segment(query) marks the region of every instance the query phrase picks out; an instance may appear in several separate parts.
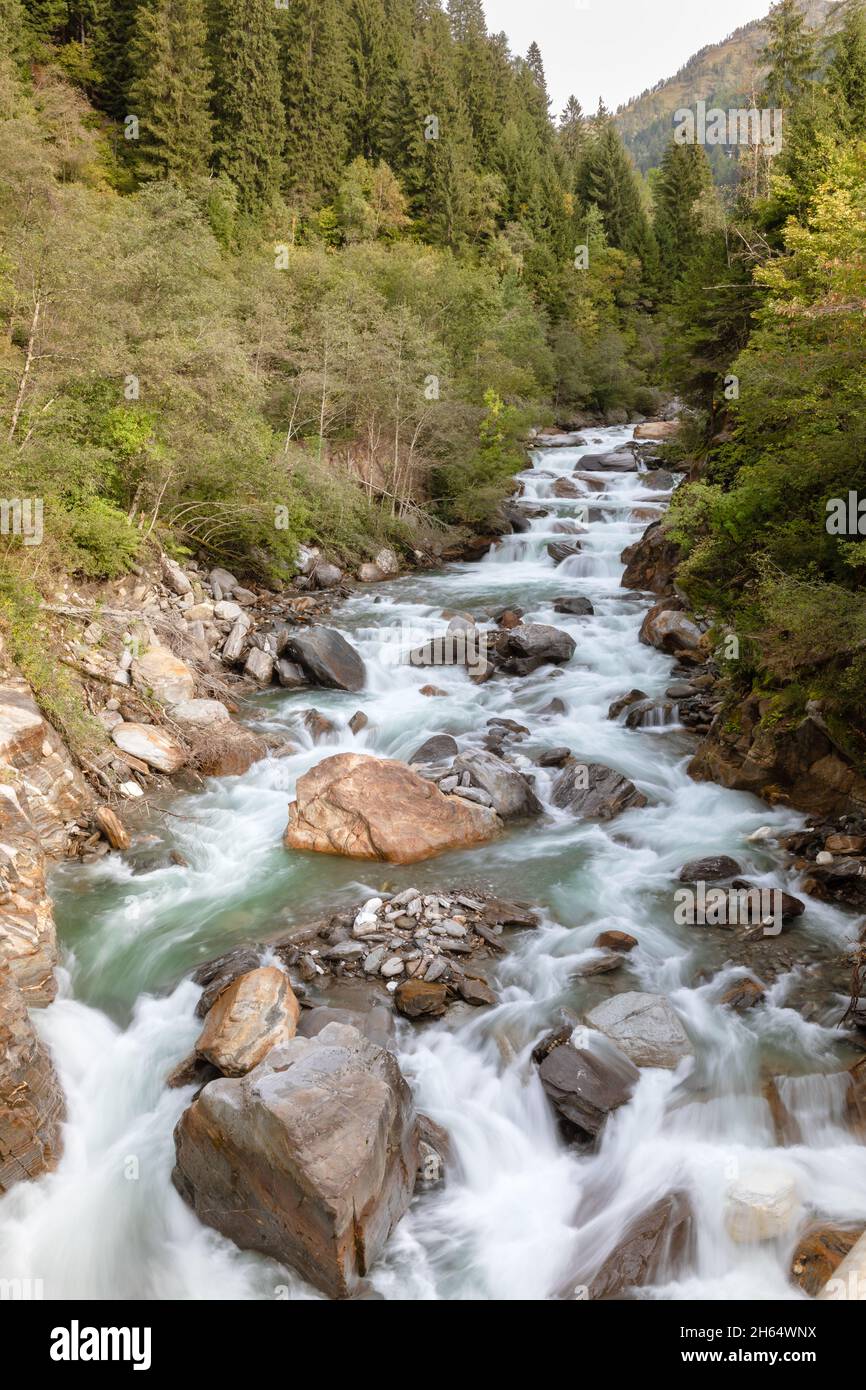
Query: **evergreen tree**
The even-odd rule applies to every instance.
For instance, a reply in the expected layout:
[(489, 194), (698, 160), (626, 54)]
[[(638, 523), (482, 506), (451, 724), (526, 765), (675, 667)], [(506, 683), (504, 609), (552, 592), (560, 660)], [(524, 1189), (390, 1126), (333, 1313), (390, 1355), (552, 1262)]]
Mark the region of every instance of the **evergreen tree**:
[(586, 146), (586, 124), (581, 104), (575, 96), (571, 94), (559, 118), (559, 141), (561, 149), (571, 164), (577, 169)]
[(843, 104), (843, 116), (848, 129), (856, 135), (866, 134), (866, 6), (862, 0), (848, 0), (843, 13), (843, 23), (834, 46), (834, 53), (829, 72), (830, 87), (839, 97)]
[(129, 105), (140, 121), (139, 159), (142, 172), (151, 176), (172, 176), (187, 186), (207, 175), (211, 158), (210, 69), (205, 50), (207, 35), (203, 0), (149, 0), (139, 8), (132, 45), (133, 80), (129, 92)]
[(672, 139), (665, 153), (654, 191), (655, 210), (654, 229), (659, 251), (661, 269), (670, 285), (679, 278), (699, 247), (702, 234), (702, 226), (698, 207), (699, 201), (712, 188), (712, 174), (704, 149), (700, 144), (680, 144)]
[(308, 200), (317, 193), (331, 194), (338, 184), (348, 150), (349, 68), (339, 0), (293, 0), (288, 9), (277, 14), (283, 101), (286, 125), (285, 182), (288, 190), (305, 195)]
[(128, 93), (134, 75), (132, 47), (138, 9), (143, 0), (112, 0), (103, 6), (94, 42), (97, 65), (100, 73), (99, 96), (101, 103), (111, 116), (121, 120), (130, 112)]
[(254, 214), (270, 201), (279, 188), (285, 134), (275, 22), (277, 12), (271, 0), (214, 0), (210, 29), (214, 84), (215, 149), (218, 167), (237, 187), (241, 213)]
[(816, 66), (815, 40), (809, 29), (803, 12), (796, 0), (779, 0), (765, 22), (769, 39), (760, 57), (769, 67), (765, 90), (765, 98), (768, 104), (780, 107), (795, 103), (803, 93)]
[(502, 126), (502, 108), (497, 80), (497, 51), (488, 38), (482, 0), (448, 0), (448, 13), (454, 44), (457, 79), (464, 98), (475, 147), (481, 162), (488, 161), (496, 147)]
[(579, 180), (579, 187), (583, 203), (597, 206), (601, 214), (606, 235), (610, 246), (639, 256), (648, 270), (654, 259), (654, 242), (642, 201), (636, 174), (613, 120), (601, 106), (594, 122), (596, 132), (588, 145)]

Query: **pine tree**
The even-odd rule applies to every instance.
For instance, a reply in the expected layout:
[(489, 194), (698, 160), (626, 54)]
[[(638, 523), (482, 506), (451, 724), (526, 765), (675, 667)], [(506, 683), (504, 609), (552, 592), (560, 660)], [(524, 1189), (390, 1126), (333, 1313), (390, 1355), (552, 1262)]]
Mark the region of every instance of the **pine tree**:
[(241, 213), (255, 215), (270, 201), (279, 188), (285, 139), (285, 121), (282, 103), (275, 19), (277, 12), (271, 0), (214, 0), (210, 27), (214, 93), (215, 147), (218, 169), (232, 180), (237, 188)]
[(636, 174), (613, 120), (601, 106), (594, 122), (596, 132), (588, 146), (579, 179), (579, 189), (583, 203), (597, 206), (602, 216), (605, 233), (611, 246), (638, 256), (647, 267), (654, 260), (655, 246), (642, 202)]
[(779, 0), (770, 13), (765, 23), (768, 41), (760, 56), (769, 68), (765, 90), (766, 102), (779, 108), (795, 102), (803, 93), (816, 66), (815, 42), (804, 15), (796, 0)]
[(99, 97), (101, 105), (115, 118), (122, 120), (131, 110), (128, 98), (130, 85), (134, 76), (132, 46), (137, 14), (143, 0), (111, 0), (103, 5), (94, 43), (97, 64), (100, 74)]
[(495, 149), (502, 127), (502, 108), (496, 72), (498, 57), (495, 47), (488, 38), (482, 0), (448, 0), (448, 15), (454, 43), (457, 78), (465, 103), (474, 143), (480, 161), (487, 162)]
[(559, 144), (567, 159), (576, 167), (579, 163), (585, 149), (587, 136), (586, 123), (580, 101), (571, 94), (559, 118)]
[(138, 116), (140, 127), (139, 159), (142, 173), (152, 176), (172, 176), (187, 186), (207, 176), (212, 153), (210, 101), (210, 69), (205, 50), (207, 35), (203, 0), (150, 0), (139, 9), (131, 50), (133, 76), (129, 96), (130, 109)]
[(866, 6), (862, 0), (848, 0), (843, 13), (843, 24), (835, 42), (833, 58), (829, 70), (829, 80), (831, 88), (840, 98), (843, 104), (844, 117), (848, 130), (857, 135), (866, 134)]
[(338, 185), (348, 150), (349, 88), (349, 66), (339, 0), (293, 0), (287, 11), (278, 12), (278, 33), (283, 101), (286, 123), (285, 180), (288, 191), (310, 198), (317, 193), (332, 194)]
[(702, 232), (697, 203), (712, 188), (712, 173), (703, 147), (699, 144), (680, 144), (672, 139), (665, 153), (654, 191), (655, 211), (654, 229), (659, 251), (661, 267), (669, 286), (681, 276), (686, 266), (699, 248)]

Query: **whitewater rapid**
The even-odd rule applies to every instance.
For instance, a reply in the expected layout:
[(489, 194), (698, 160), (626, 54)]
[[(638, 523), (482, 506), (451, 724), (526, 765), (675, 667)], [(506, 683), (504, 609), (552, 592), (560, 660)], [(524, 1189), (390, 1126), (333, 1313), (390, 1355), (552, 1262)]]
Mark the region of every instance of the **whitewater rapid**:
[[(694, 1214), (695, 1250), (688, 1277), (643, 1291), (643, 1297), (685, 1299), (798, 1298), (788, 1276), (793, 1237), (758, 1245), (735, 1245), (724, 1227), (725, 1193), (733, 1175), (758, 1155), (792, 1173), (806, 1218), (866, 1222), (866, 1150), (842, 1125), (839, 1036), (829, 1015), (810, 1022), (785, 1002), (803, 961), (772, 985), (766, 1005), (742, 1015), (717, 1004), (721, 987), (743, 973), (691, 928), (674, 926), (671, 889), (681, 864), (704, 854), (731, 853), (755, 881), (788, 887), (779, 851), (747, 840), (758, 827), (793, 828), (798, 817), (686, 775), (694, 739), (675, 724), (630, 730), (606, 718), (610, 702), (634, 687), (660, 697), (671, 682), (671, 660), (637, 641), (648, 599), (621, 588), (621, 553), (647, 526), (633, 511), (660, 504), (635, 473), (603, 474), (605, 491), (579, 500), (554, 497), (555, 479), (570, 476), (583, 453), (613, 450), (633, 437), (629, 427), (589, 431), (587, 448), (539, 450), (523, 478), (525, 503), (550, 509), (525, 533), (505, 538), (482, 563), (458, 565), (359, 591), (331, 620), (360, 649), (369, 682), (361, 696), (322, 691), (268, 693), (255, 702), (253, 726), (286, 735), (298, 750), (170, 803), (171, 815), (153, 816), (153, 845), (88, 866), (64, 866), (53, 879), (64, 958), (59, 1000), (34, 1018), (55, 1059), (68, 1102), (64, 1153), (56, 1173), (15, 1188), (0, 1202), (0, 1274), (40, 1281), (46, 1298), (203, 1299), (320, 1297), (294, 1274), (201, 1226), (171, 1186), (174, 1126), (193, 1092), (165, 1088), (165, 1077), (190, 1050), (202, 1026), (193, 1013), (199, 990), (185, 977), (196, 964), (240, 942), (260, 939), (386, 887), (480, 885), (540, 907), (542, 928), (513, 937), (513, 950), (495, 967), (499, 1005), (420, 1028), (398, 1021), (398, 1053), (420, 1108), (449, 1130), (453, 1149), (445, 1187), (418, 1195), (369, 1283), (383, 1299), (539, 1299), (568, 1296), (581, 1272), (600, 1263), (633, 1219), (669, 1193), (686, 1194)], [(344, 749), (406, 759), (427, 736), (444, 731), (477, 745), (491, 717), (515, 719), (532, 731), (514, 750), (547, 807), (543, 820), (517, 826), (491, 845), (407, 869), (289, 853), (279, 843), (296, 779), (323, 756)], [(645, 1070), (631, 1102), (610, 1118), (595, 1154), (566, 1147), (530, 1060), (533, 1046), (567, 1007), (574, 1015), (624, 988), (667, 993), (695, 1043), (696, 1059), (673, 1072)], [(408, 646), (445, 631), (449, 612), (483, 613), (517, 603), (532, 620), (565, 628), (578, 644), (566, 668), (474, 686), (458, 668), (419, 670), (399, 658)], [(602, 826), (549, 807), (551, 775), (534, 766), (534, 755), (554, 745), (621, 770), (650, 802)], [(598, 932), (630, 931), (641, 943), (615, 978), (573, 979)], [(847, 916), (812, 900), (798, 938), (840, 951), (853, 934)], [(775, 1073), (806, 1137), (802, 1145), (777, 1148), (763, 1084)], [(547, 552), (555, 524), (587, 504), (592, 517), (579, 554), (556, 567)], [(313, 704), (336, 723), (337, 733), (314, 745), (299, 716)], [(588, 596), (595, 616), (574, 619), (553, 612), (560, 595)], [(353, 736), (347, 722), (360, 707), (370, 726)], [(419, 693), (431, 681), (447, 693), (438, 699)], [(566, 713), (544, 712), (557, 696)], [(169, 862), (172, 847), (187, 863)]]

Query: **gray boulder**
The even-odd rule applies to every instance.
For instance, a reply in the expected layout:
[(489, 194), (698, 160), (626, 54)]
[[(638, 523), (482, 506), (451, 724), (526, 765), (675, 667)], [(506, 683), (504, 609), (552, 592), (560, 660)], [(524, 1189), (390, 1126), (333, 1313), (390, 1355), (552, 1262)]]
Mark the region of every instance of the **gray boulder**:
[(664, 996), (637, 992), (627, 992), (614, 996), (595, 1007), (586, 1017), (587, 1025), (603, 1034), (619, 1047), (636, 1066), (673, 1069), (685, 1058), (694, 1055), (694, 1049), (678, 1017), (668, 999)]
[(585, 764), (576, 762), (567, 766), (554, 784), (552, 799), (554, 805), (561, 809), (570, 809), (576, 814), (589, 819), (609, 820), (629, 809), (643, 807), (648, 802), (631, 781), (615, 770), (599, 764)]
[(454, 764), (453, 771), (458, 774), (468, 773), (474, 786), (487, 793), (496, 812), (504, 820), (521, 819), (540, 814), (543, 808), (535, 794), (528, 778), (503, 759), (488, 751), (477, 750), (459, 755)]
[(315, 628), (291, 637), (286, 644), (284, 654), (287, 659), (300, 665), (311, 683), (326, 688), (341, 689), (356, 692), (363, 689), (366, 679), (366, 669), (360, 656), (339, 632), (325, 628)]

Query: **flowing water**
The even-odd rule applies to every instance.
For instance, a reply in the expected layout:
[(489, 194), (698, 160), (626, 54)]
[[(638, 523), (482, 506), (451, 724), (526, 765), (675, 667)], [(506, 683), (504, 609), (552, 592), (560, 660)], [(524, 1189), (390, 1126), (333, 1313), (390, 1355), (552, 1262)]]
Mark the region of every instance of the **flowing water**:
[[(455, 1149), (445, 1187), (418, 1196), (371, 1279), (374, 1296), (416, 1299), (539, 1299), (559, 1296), (600, 1263), (629, 1224), (668, 1192), (686, 1193), (694, 1213), (695, 1251), (686, 1275), (642, 1292), (655, 1298), (796, 1298), (788, 1277), (793, 1236), (753, 1246), (732, 1243), (724, 1224), (725, 1190), (757, 1156), (791, 1175), (806, 1219), (866, 1221), (866, 1150), (843, 1127), (839, 1006), (818, 975), (853, 935), (849, 918), (817, 903), (778, 944), (790, 966), (773, 982), (765, 1006), (742, 1015), (718, 1006), (719, 993), (744, 970), (730, 959), (731, 933), (675, 926), (672, 894), (678, 869), (688, 859), (713, 853), (734, 854), (755, 882), (785, 886), (779, 853), (746, 840), (759, 827), (790, 828), (797, 817), (686, 775), (693, 739), (680, 727), (659, 722), (632, 732), (606, 718), (610, 702), (633, 687), (662, 696), (671, 679), (671, 660), (637, 641), (647, 600), (622, 588), (620, 553), (647, 525), (634, 511), (659, 503), (634, 472), (603, 474), (604, 490), (581, 501), (553, 497), (554, 480), (572, 473), (582, 453), (614, 449), (632, 437), (626, 427), (596, 431), (585, 450), (540, 450), (524, 477), (525, 501), (550, 510), (523, 534), (504, 539), (485, 561), (403, 579), (355, 595), (333, 618), (367, 661), (368, 686), (361, 697), (334, 692), (269, 693), (255, 702), (253, 723), (291, 738), (298, 750), (171, 802), (149, 822), (154, 839), (130, 856), (58, 869), (53, 882), (64, 956), (60, 999), (36, 1019), (55, 1056), (69, 1102), (64, 1155), (55, 1174), (12, 1190), (0, 1203), (0, 1265), (5, 1277), (42, 1279), (46, 1298), (318, 1298), (292, 1272), (242, 1251), (198, 1223), (171, 1186), (172, 1130), (192, 1092), (165, 1089), (164, 1078), (195, 1041), (197, 987), (184, 978), (195, 965), (237, 943), (270, 936), (385, 887), (482, 887), (538, 905), (543, 927), (513, 937), (514, 950), (496, 966), (497, 1007), (451, 1012), (442, 1022), (421, 1028), (398, 1022), (398, 1053), (420, 1107), (448, 1129)], [(650, 803), (602, 826), (549, 807), (551, 774), (534, 769), (546, 816), (514, 828), (490, 846), (402, 869), (286, 852), (279, 843), (297, 777), (329, 752), (349, 749), (404, 759), (430, 734), (449, 731), (469, 747), (496, 715), (528, 725), (532, 736), (513, 746), (526, 769), (545, 747), (567, 745), (581, 759), (613, 765), (636, 783)], [(667, 993), (696, 1045), (696, 1060), (674, 1072), (645, 1070), (631, 1102), (610, 1118), (596, 1153), (580, 1153), (564, 1144), (530, 1061), (531, 1048), (566, 1008), (576, 1015), (623, 988)], [(443, 610), (485, 614), (507, 602), (571, 632), (579, 645), (567, 668), (474, 686), (460, 669), (419, 670), (400, 660), (401, 651), (446, 629)], [(631, 931), (641, 943), (617, 975), (574, 980), (598, 932)], [(573, 518), (585, 503), (592, 510), (581, 553), (556, 567), (546, 551), (557, 519)], [(778, 1149), (762, 1085), (774, 1074), (802, 1141)], [(325, 744), (313, 745), (299, 717), (313, 703), (339, 726)], [(554, 598), (588, 596), (596, 615), (578, 620), (554, 614)], [(817, 1002), (809, 1022), (788, 1001), (814, 977)], [(347, 725), (359, 704), (371, 724), (355, 738)], [(447, 693), (440, 699), (419, 694), (431, 680)], [(555, 695), (567, 712), (543, 712)], [(170, 862), (173, 847), (188, 863)]]

